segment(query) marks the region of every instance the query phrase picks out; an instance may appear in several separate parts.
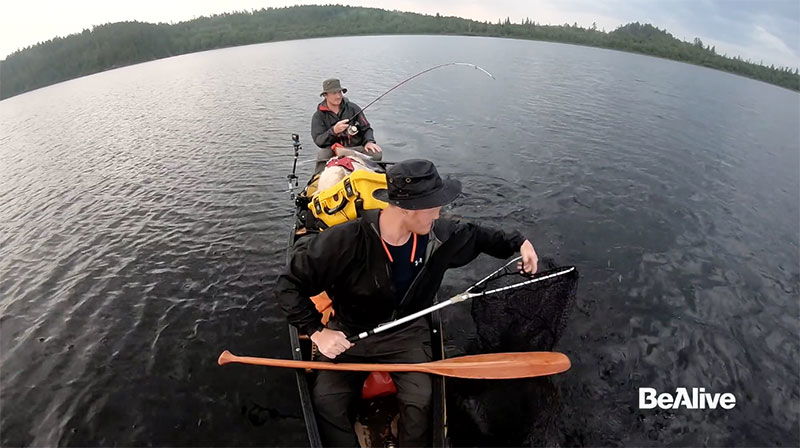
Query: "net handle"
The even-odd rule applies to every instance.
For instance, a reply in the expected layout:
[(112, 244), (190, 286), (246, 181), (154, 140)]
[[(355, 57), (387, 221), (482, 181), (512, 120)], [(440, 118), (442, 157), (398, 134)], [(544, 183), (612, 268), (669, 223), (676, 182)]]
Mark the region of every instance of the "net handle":
[[(479, 284), (475, 284), (463, 293), (456, 295), (445, 301), (424, 309), (412, 314), (396, 320), (378, 325), (374, 329), (362, 332), (347, 338), (348, 341), (352, 343), (397, 326), (417, 318), (448, 306), (471, 298), (480, 297), (499, 292), (516, 288), (548, 279), (574, 271), (576, 267), (572, 266), (558, 271), (552, 274), (530, 278), (525, 281), (492, 290), (479, 293), (468, 292)], [(495, 274), (506, 268), (510, 264), (522, 258), (518, 257), (508, 263), (488, 277), (482, 280), (478, 283), (484, 282), (490, 278)]]
[[(518, 256), (508, 262), (481, 280), (477, 282), (470, 287), (464, 292), (467, 294), (472, 294), (474, 289), (482, 285), (486, 282), (491, 279), (497, 274), (507, 269), (512, 264), (521, 260), (523, 256)], [(513, 272), (511, 272), (504, 274), (505, 276)], [(527, 275), (521, 273), (519, 275)]]

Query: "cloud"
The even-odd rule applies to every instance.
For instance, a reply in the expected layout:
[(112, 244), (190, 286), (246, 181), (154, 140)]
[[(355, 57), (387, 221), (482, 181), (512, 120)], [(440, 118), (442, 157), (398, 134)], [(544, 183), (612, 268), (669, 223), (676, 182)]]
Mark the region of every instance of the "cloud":
[[(743, 48), (743, 51), (751, 55), (753, 62), (760, 62), (763, 58), (764, 64), (769, 64), (773, 63), (782, 66), (794, 67), (795, 68), (800, 67), (800, 56), (797, 51), (789, 47), (781, 38), (760, 26), (755, 24), (750, 35), (750, 43)], [(754, 59), (757, 57), (761, 58), (758, 60)]]
[[(59, 36), (63, 37), (102, 24), (121, 21), (174, 22), (189, 20), (196, 17), (236, 10), (259, 9), (264, 6), (264, 2), (257, 0), (239, 0), (223, 2), (212, 0), (140, 0), (133, 2), (121, 2), (102, 0), (75, 0), (71, 1), (49, 0), (26, 0), (4, 3), (0, 20), (0, 58), (4, 58), (12, 52)], [(284, 4), (297, 3), (288, 1), (280, 1)]]
[[(756, 63), (794, 68), (800, 67), (800, 48), (791, 46), (791, 43), (800, 44), (798, 41), (800, 30), (794, 32), (790, 31), (784, 34), (788, 39), (777, 34), (776, 30), (781, 28), (777, 26), (767, 26), (768, 23), (790, 22), (790, 20), (760, 15), (752, 15), (747, 22), (728, 23), (728, 30), (724, 32), (710, 33), (706, 35), (698, 35), (705, 44), (715, 46), (717, 53), (726, 55), (730, 57), (739, 56), (743, 59)], [(688, 39), (690, 34), (685, 34)], [(675, 36), (681, 38), (680, 34)]]

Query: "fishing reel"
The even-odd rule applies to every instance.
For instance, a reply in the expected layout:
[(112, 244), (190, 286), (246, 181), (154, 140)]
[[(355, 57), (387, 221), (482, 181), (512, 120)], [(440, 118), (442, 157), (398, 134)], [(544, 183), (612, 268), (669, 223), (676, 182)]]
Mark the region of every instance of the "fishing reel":
[(344, 131), (350, 136), (354, 136), (359, 133), (363, 131), (365, 126), (369, 126), (363, 124), (359, 119), (359, 115), (364, 111), (362, 109), (352, 117), (349, 120), (347, 129)]

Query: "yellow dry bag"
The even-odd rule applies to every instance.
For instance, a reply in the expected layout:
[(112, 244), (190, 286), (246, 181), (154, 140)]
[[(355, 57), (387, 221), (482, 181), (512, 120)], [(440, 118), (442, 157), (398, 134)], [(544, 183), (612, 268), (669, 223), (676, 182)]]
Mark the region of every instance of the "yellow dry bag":
[(312, 214), (317, 218), (321, 220), (329, 227), (357, 218), (363, 210), (384, 209), (388, 204), (373, 197), (373, 192), (379, 189), (387, 189), (386, 174), (362, 170), (356, 170), (336, 184), (325, 190), (314, 193), (308, 206)]

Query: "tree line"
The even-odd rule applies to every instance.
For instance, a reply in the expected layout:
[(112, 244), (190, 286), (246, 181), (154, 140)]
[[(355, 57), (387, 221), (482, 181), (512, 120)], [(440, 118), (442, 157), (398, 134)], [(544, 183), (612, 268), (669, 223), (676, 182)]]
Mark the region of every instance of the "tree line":
[(506, 37), (568, 43), (629, 51), (696, 64), (729, 72), (800, 91), (800, 75), (797, 68), (767, 66), (717, 53), (714, 47), (704, 45), (700, 39), (689, 42), (679, 40), (666, 31), (648, 24), (630, 23), (609, 32), (573, 25), (541, 25), (529, 19), (516, 24), (507, 19), (493, 23), (450, 17), (336, 5), (318, 6), (310, 5), (225, 13), (174, 24), (159, 23), (123, 22), (101, 25), (63, 38), (59, 37), (16, 51), (0, 62), (0, 99), (70, 79), (128, 65), (192, 52), (257, 43), (305, 38), (354, 35), (397, 34), (437, 34)]

